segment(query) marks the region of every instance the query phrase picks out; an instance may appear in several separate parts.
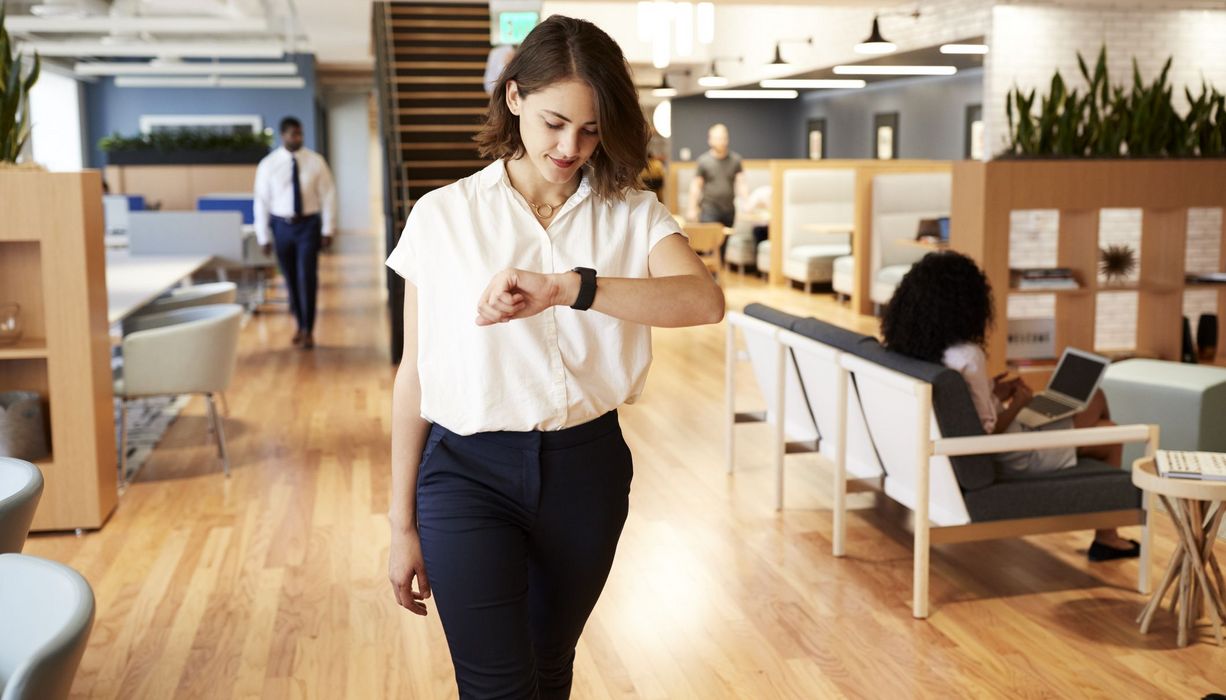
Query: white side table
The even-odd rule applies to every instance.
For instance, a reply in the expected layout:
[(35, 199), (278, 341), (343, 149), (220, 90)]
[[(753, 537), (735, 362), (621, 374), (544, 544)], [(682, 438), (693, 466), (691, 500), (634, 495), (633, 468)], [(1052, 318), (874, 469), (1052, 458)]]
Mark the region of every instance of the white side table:
[(1172, 589), (1170, 609), (1177, 616), (1178, 630), (1177, 644), (1181, 647), (1188, 645), (1189, 632), (1205, 612), (1211, 618), (1217, 644), (1221, 646), (1223, 639), (1223, 622), (1226, 618), (1226, 582), (1214, 553), (1214, 543), (1226, 509), (1226, 482), (1162, 477), (1157, 474), (1153, 458), (1147, 457), (1134, 462), (1131, 478), (1135, 486), (1159, 496), (1173, 521), (1178, 535), (1178, 546), (1154, 594), (1137, 619), (1142, 633), (1147, 633), (1151, 622), (1168, 590)]

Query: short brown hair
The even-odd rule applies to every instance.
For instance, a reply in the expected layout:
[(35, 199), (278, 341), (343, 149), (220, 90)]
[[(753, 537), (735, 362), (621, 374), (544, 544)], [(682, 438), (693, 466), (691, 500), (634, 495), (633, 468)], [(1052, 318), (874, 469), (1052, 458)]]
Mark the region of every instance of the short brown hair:
[(640, 173), (646, 166), (650, 130), (639, 106), (637, 92), (621, 49), (610, 36), (590, 22), (554, 14), (532, 30), (503, 71), (492, 93), (485, 125), (475, 138), (483, 156), (493, 158), (520, 158), (526, 153), (519, 132), (519, 118), (506, 105), (506, 88), (509, 81), (515, 81), (522, 97), (571, 78), (590, 85), (595, 94), (600, 142), (589, 161), (592, 190), (603, 197), (620, 198), (626, 188), (641, 188)]

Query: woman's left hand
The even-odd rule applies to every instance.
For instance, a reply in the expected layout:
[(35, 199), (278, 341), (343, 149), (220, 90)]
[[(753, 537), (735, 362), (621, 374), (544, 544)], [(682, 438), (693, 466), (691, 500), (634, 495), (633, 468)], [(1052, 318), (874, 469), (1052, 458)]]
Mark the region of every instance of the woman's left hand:
[(564, 286), (561, 275), (545, 274), (510, 268), (496, 274), (483, 293), (478, 303), (476, 323), (481, 327), (533, 316), (558, 303)]

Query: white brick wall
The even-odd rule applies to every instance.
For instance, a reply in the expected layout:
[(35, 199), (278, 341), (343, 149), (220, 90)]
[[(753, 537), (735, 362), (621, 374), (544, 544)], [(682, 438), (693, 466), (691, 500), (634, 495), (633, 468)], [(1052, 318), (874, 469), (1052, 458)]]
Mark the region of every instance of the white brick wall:
[(1222, 239), (1222, 220), (1223, 212), (1221, 208), (1188, 209), (1187, 246), (1185, 268), (1188, 272), (1201, 273), (1219, 271), (1220, 254)]
[[(1033, 267), (1056, 266), (1059, 214), (1058, 210), (1014, 210), (1010, 218), (1010, 267)], [(1097, 298), (1096, 347), (1100, 350), (1129, 350), (1134, 348), (1137, 320), (1137, 295), (1132, 292), (1101, 292)], [(1222, 210), (1218, 208), (1189, 209), (1187, 269), (1191, 271), (1217, 271), (1222, 238)], [(1127, 245), (1135, 251), (1139, 262), (1141, 249), (1141, 211), (1137, 209), (1102, 209), (1099, 218), (1099, 248), (1114, 244)], [(1055, 314), (1055, 295), (1010, 295), (1007, 306), (1007, 317), (1015, 319), (1050, 318)], [(1217, 313), (1217, 290), (1202, 289), (1185, 292), (1184, 312), (1194, 326), (1201, 313)], [(1122, 281), (1135, 282), (1139, 278), (1139, 268)], [(1100, 276), (1100, 285), (1106, 281)]]
[(1125, 291), (1123, 292), (1100, 292), (1096, 304), (1097, 317), (1095, 327), (1095, 349), (1099, 351), (1123, 351), (1135, 349), (1138, 307), (1138, 293)]
[(993, 8), (990, 33), (991, 51), (985, 62), (985, 126), (989, 152), (997, 153), (1007, 144), (1006, 94), (1015, 84), (1025, 90), (1037, 87), (1040, 94), (1045, 93), (1055, 70), (1060, 70), (1066, 82), (1076, 87), (1085, 85), (1077, 66), (1076, 51), (1080, 51), (1092, 68), (1101, 44), (1106, 43), (1112, 83), (1131, 83), (1131, 58), (1136, 57), (1144, 81), (1153, 81), (1168, 55), (1174, 57), (1170, 74), (1179, 109), (1185, 108), (1182, 87), (1189, 84), (1197, 93), (1202, 79), (1226, 89), (1226, 13), (1219, 2), (1217, 10), (1199, 10), (1059, 7), (1027, 5), (998, 5)]

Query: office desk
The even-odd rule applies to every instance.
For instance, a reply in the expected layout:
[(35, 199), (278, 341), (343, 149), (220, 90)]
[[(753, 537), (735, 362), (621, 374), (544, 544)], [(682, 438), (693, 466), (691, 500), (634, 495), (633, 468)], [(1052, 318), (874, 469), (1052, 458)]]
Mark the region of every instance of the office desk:
[(121, 321), (209, 263), (212, 256), (133, 256), (124, 251), (108, 251), (106, 256), (108, 305), (108, 323), (113, 324)]

